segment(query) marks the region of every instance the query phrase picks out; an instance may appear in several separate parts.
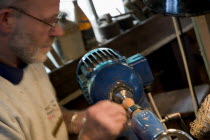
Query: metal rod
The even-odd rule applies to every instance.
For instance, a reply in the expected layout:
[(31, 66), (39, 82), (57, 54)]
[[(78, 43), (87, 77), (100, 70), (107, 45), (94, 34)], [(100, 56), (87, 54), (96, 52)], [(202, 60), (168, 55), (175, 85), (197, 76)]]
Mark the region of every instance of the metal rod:
[[(152, 106), (156, 114), (163, 126), (166, 131), (167, 131), (167, 127), (165, 123), (165, 122), (162, 121), (162, 118), (155, 103), (153, 98), (151, 92), (149, 92), (147, 93)], [(168, 135), (168, 140), (172, 140), (173, 139), (169, 136)]]
[(89, 2), (90, 7), (93, 13), (97, 23), (98, 23), (99, 18), (95, 9), (95, 7), (92, 0), (88, 0)]
[[(147, 93), (152, 106), (156, 114), (160, 121), (162, 120), (162, 118), (158, 110), (156, 105), (150, 92)], [(167, 130), (167, 128), (164, 122), (162, 123), (165, 129)]]
[[(181, 34), (180, 33), (180, 37), (183, 47), (187, 48), (186, 47), (186, 44), (185, 44), (183, 36), (184, 36), (182, 29), (181, 23), (179, 18), (177, 16), (176, 20), (177, 18), (179, 30)], [(198, 99), (196, 94), (194, 94), (197, 106), (199, 109), (199, 106)], [(192, 81), (191, 83), (193, 92), (195, 93), (195, 88), (193, 86)], [(186, 58), (186, 57), (185, 56), (185, 58)], [(187, 64), (187, 66), (188, 66), (188, 65)], [(188, 68), (189, 70), (189, 67)], [(189, 74), (190, 74), (190, 73), (189, 72)]]
[(120, 16), (122, 14), (118, 8), (115, 9), (119, 12)]
[(191, 79), (189, 71), (189, 68), (187, 62), (186, 57), (183, 46), (179, 33), (177, 20), (176, 17), (172, 17), (172, 18), (174, 25), (175, 30), (178, 42), (182, 57), (182, 59), (183, 61), (186, 74), (189, 87), (190, 92), (192, 99), (194, 110), (195, 116), (196, 116), (198, 108), (198, 103), (195, 92), (193, 88)]

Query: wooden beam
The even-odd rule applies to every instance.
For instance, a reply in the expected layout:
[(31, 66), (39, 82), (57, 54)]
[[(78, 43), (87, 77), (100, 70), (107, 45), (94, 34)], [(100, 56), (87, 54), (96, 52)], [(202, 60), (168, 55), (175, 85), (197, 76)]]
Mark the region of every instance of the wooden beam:
[(196, 34), (198, 42), (203, 59), (206, 67), (209, 78), (210, 80), (210, 14), (204, 16), (200, 16), (192, 18), (193, 19), (194, 27)]

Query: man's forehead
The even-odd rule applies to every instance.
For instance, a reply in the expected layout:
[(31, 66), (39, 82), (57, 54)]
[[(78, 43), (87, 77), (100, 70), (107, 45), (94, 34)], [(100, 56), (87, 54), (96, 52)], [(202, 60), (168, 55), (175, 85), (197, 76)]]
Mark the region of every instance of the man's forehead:
[(15, 4), (21, 7), (22, 8), (28, 8), (26, 9), (31, 8), (29, 9), (33, 8), (31, 9), (36, 8), (37, 10), (37, 7), (40, 11), (42, 8), (48, 8), (52, 7), (59, 6), (59, 4), (60, 0), (16, 0)]

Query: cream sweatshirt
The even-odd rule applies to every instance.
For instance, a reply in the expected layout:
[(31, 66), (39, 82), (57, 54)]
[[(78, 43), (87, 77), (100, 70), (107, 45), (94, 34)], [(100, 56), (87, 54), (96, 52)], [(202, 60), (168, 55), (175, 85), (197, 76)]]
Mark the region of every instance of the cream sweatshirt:
[(28, 65), (24, 70), (24, 75), (22, 81), (18, 85), (14, 85), (7, 80), (0, 76), (0, 140), (68, 140), (67, 130), (62, 117), (61, 111), (55, 97), (55, 92), (49, 80), (48, 76), (45, 71), (43, 64), (39, 63)]

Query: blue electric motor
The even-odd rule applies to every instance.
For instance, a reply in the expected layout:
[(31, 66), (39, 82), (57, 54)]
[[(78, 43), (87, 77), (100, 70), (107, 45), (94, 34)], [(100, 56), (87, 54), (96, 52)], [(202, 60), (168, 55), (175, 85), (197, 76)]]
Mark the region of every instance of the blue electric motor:
[[(149, 65), (146, 59), (141, 54), (137, 54), (128, 58), (127, 59), (111, 49), (107, 48), (100, 48), (91, 51), (82, 57), (78, 65), (77, 70), (77, 75), (79, 84), (87, 101), (91, 104), (93, 104), (101, 100), (109, 99), (119, 103), (122, 103), (121, 96), (126, 96), (126, 98), (131, 98), (144, 109), (148, 109), (149, 107), (146, 97), (144, 93), (144, 87), (150, 84), (153, 80), (153, 76), (150, 69)], [(153, 113), (145, 110), (138, 114), (134, 116), (132, 123), (133, 130), (142, 135), (138, 138), (143, 137), (148, 140), (153, 138), (156, 135), (165, 131), (162, 125)], [(138, 126), (147, 125), (148, 123), (152, 124), (153, 128), (144, 128)], [(145, 116), (149, 117), (146, 121), (142, 121)], [(143, 133), (147, 130), (147, 134)], [(150, 132), (148, 135), (148, 130)]]
[[(131, 126), (137, 137), (141, 140), (158, 140), (163, 137), (167, 134), (175, 133), (180, 134), (185, 134), (188, 138), (188, 135), (182, 131), (172, 130), (165, 130), (162, 124), (158, 119), (149, 109), (149, 105), (144, 92), (144, 87), (148, 86), (153, 80), (153, 76), (150, 69), (149, 65), (146, 59), (142, 55), (138, 54), (132, 56), (127, 59), (111, 49), (107, 48), (100, 48), (93, 50), (83, 56), (78, 65), (77, 70), (77, 79), (81, 89), (87, 101), (91, 104), (93, 104), (101, 100), (108, 99), (118, 103), (122, 103), (124, 99), (129, 98), (133, 99), (136, 104), (132, 106), (127, 110), (131, 113), (130, 117), (132, 118), (131, 122)], [(138, 110), (138, 112), (132, 115), (135, 110)]]
[(135, 103), (139, 104), (144, 108), (148, 108), (149, 106), (145, 96), (143, 88), (148, 85), (153, 81), (153, 76), (150, 69), (149, 65), (146, 59), (141, 54), (137, 54), (128, 58), (127, 59), (111, 49), (107, 48), (100, 48), (91, 51), (82, 57), (78, 65), (77, 70), (77, 76), (80, 87), (82, 90), (86, 99), (90, 104), (94, 104), (98, 101), (105, 99), (113, 99), (112, 93), (116, 90), (120, 88), (124, 88), (133, 93), (133, 98)]

